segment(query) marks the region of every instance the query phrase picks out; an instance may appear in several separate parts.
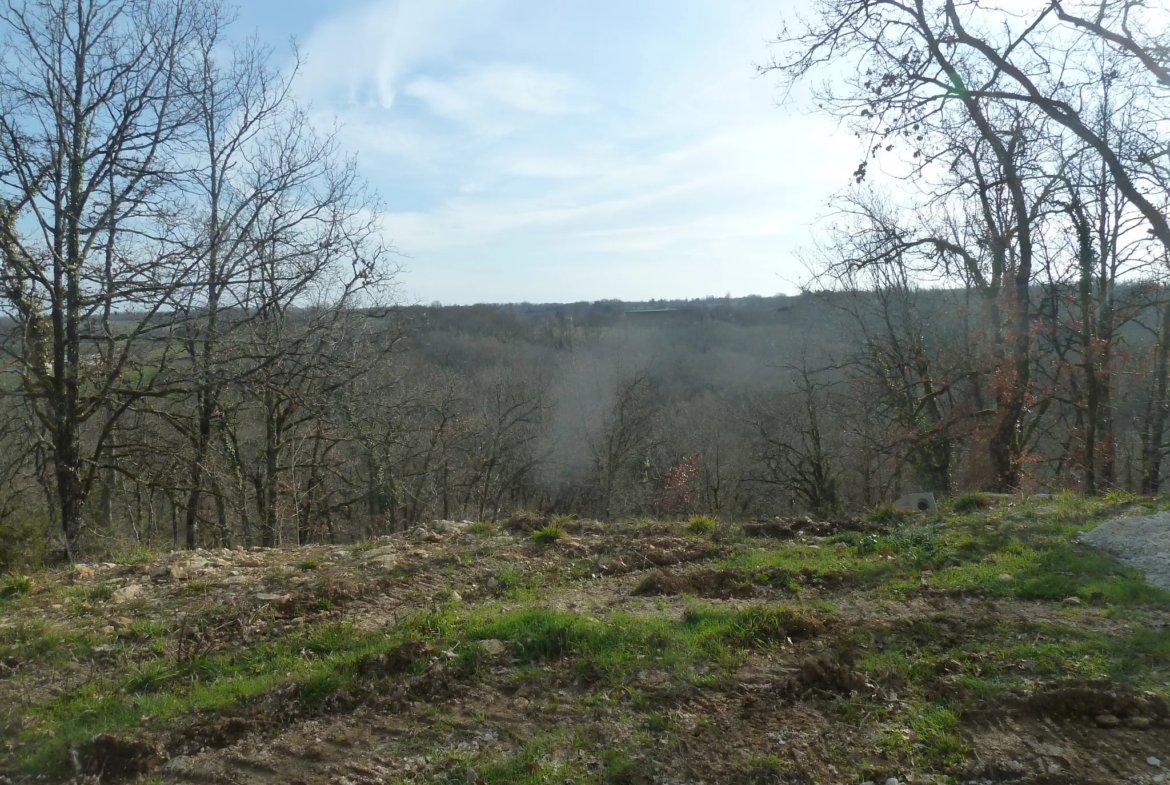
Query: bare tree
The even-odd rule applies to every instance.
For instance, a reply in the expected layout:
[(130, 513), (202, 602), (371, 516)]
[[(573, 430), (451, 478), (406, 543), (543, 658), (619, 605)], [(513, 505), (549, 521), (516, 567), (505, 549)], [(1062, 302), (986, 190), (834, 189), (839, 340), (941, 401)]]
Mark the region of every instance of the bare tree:
[(165, 340), (146, 356), (140, 344), (167, 329), (159, 317), (186, 278), (185, 262), (169, 240), (171, 175), (175, 172), (172, 150), (187, 126), (189, 107), (177, 77), (182, 62), (189, 56), (197, 18), (190, 4), (165, 0), (33, 0), (7, 3), (0, 12), (4, 38), (0, 69), (0, 185), (3, 194), (3, 289), (5, 308), (18, 327), (6, 348), (21, 366), (24, 388), (52, 446), (58, 510), (69, 554), (77, 552), (83, 512), (119, 418), (137, 400), (156, 393), (156, 370), (169, 360)]

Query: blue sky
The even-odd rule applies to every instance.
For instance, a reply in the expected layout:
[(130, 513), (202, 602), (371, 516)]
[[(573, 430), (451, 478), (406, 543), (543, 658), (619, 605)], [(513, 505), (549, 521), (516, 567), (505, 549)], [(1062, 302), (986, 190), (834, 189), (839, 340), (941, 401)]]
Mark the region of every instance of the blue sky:
[(755, 65), (768, 57), (767, 41), (802, 4), (799, 0), (349, 0), (329, 4), (302, 0), (242, 0), (240, 27), (278, 45), (294, 35), (307, 61), (297, 89), (323, 127), (340, 122), (342, 139), (386, 203), (386, 235), (403, 255), (402, 287), (407, 300), (450, 303), (668, 298), (791, 292), (804, 275), (792, 252), (809, 244), (827, 195), (847, 185), (859, 155), (848, 133), (796, 106), (776, 107), (775, 79), (756, 76)]

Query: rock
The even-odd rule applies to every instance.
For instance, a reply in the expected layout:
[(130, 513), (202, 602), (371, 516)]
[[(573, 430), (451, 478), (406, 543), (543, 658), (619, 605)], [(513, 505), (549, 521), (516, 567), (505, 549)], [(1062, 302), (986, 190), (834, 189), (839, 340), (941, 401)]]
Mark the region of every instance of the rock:
[(1035, 512), (1040, 515), (1049, 515), (1057, 513), (1059, 511), (1058, 508), (1050, 506), (1040, 506), (1035, 508)]
[(278, 601), (282, 599), (284, 595), (265, 592), (261, 592), (254, 595), (258, 600), (269, 602), (272, 601)]
[(116, 631), (114, 627), (109, 625), (103, 627), (99, 630), (100, 634), (107, 636), (115, 634)]
[(1067, 597), (1062, 602), (1064, 605), (1075, 606), (1081, 605), (1082, 603), (1081, 599), (1077, 597)]
[(249, 583), (250, 581), (249, 577), (244, 575), (233, 575), (227, 577), (221, 581), (221, 585), (244, 585)]
[(927, 492), (925, 493), (914, 493), (905, 495), (901, 497), (894, 502), (894, 506), (899, 510), (915, 512), (937, 512), (937, 506), (933, 493)]
[(900, 785), (899, 780), (895, 777), (890, 777), (885, 781), (885, 785)]
[(1161, 765), (1161, 761), (1157, 757), (1149, 756), (1146, 760), (1147, 764), (1151, 766), (1158, 767)]
[(1108, 521), (1087, 532), (1081, 532), (1079, 538), (1082, 542), (1108, 552), (1142, 571), (1149, 582), (1162, 588), (1170, 588), (1170, 510), (1144, 515), (1133, 515)]
[(208, 563), (207, 559), (197, 556), (188, 561), (188, 566), (190, 570), (200, 570), (207, 567)]
[(176, 565), (172, 565), (167, 568), (167, 575), (170, 580), (186, 580), (188, 576), (186, 569), (181, 566)]
[(130, 584), (114, 591), (111, 596), (112, 600), (117, 603), (127, 602), (135, 599), (141, 596), (145, 587), (141, 584)]
[(455, 602), (462, 602), (463, 600), (462, 596), (456, 591), (452, 591), (450, 599)]
[(159, 582), (165, 581), (169, 579), (169, 568), (165, 565), (157, 565), (151, 569), (149, 575), (152, 581)]
[(489, 656), (497, 656), (503, 653), (506, 647), (503, 641), (496, 639), (488, 639), (479, 641), (482, 647)]
[(1126, 719), (1125, 723), (1128, 727), (1139, 730), (1144, 730), (1150, 728), (1154, 722), (1149, 717), (1139, 716), (1131, 716)]
[(492, 590), (496, 589), (500, 585), (498, 580), (493, 576), (489, 576), (486, 582), (487, 587)]
[(1005, 573), (998, 576), (998, 580), (1005, 582), (1013, 580), (1014, 576)]
[(1115, 728), (1120, 724), (1120, 720), (1116, 716), (1106, 713), (1094, 717), (1094, 721), (1098, 727), (1105, 729)]
[(180, 755), (169, 760), (162, 768), (165, 770), (173, 773), (182, 774), (194, 772), (196, 769), (195, 763), (192, 758)]
[(418, 527), (412, 532), (412, 536), (416, 539), (422, 540), (427, 538), (429, 533), (426, 529), (422, 527)]

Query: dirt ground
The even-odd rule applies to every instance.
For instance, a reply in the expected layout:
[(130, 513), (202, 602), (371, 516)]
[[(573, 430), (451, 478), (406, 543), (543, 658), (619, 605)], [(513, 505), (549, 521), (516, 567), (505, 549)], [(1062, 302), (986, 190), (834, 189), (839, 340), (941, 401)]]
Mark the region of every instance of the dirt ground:
[[(830, 608), (823, 629), (749, 650), (724, 677), (699, 684), (680, 682), (658, 666), (633, 669), (620, 685), (593, 679), (570, 657), (522, 663), (515, 642), (483, 641), (488, 661), (475, 680), (459, 676), (453, 651), (417, 640), (359, 663), (358, 671), (377, 675), (376, 688), (343, 691), (310, 708), (301, 704), (296, 681), (223, 710), (196, 711), (98, 735), (71, 750), (68, 770), (50, 777), (13, 769), (0, 782), (329, 783), (480, 782), (484, 760), (525, 760), (516, 782), (597, 781), (636, 783), (933, 783), (1170, 783), (1170, 711), (1163, 697), (1119, 682), (1040, 671), (1025, 662), (1013, 687), (982, 698), (969, 677), (982, 655), (975, 645), (992, 630), (1038, 631), (1057, 624), (1085, 635), (1124, 636), (1132, 631), (1130, 620), (1101, 606), (998, 597), (932, 586), (928, 576), (906, 591), (878, 591), (847, 570), (735, 566), (735, 558), (760, 549), (829, 546), (827, 538), (849, 526), (769, 527), (740, 538), (694, 537), (673, 524), (639, 528), (579, 522), (560, 541), (540, 546), (525, 530), (485, 532), (460, 522), (438, 522), (430, 527), (352, 547), (202, 551), (162, 556), (135, 564), (83, 565), (39, 579), (27, 600), (0, 616), (0, 634), (11, 637), (30, 626), (110, 641), (64, 659), (9, 654), (0, 665), (0, 695), (8, 750), (29, 726), (33, 706), (71, 694), (103, 668), (123, 672), (151, 646), (169, 656), (236, 651), (310, 627), (340, 623), (373, 634), (429, 607), (547, 608), (592, 617), (619, 613), (679, 620), (697, 600), (713, 608), (746, 608), (783, 601)], [(926, 674), (873, 664), (889, 631), (923, 636), (939, 654)], [(925, 732), (924, 705), (954, 712), (957, 750), (945, 767)], [(136, 650), (135, 635), (147, 621), (165, 631)], [(1143, 610), (1145, 627), (1170, 625), (1170, 615), (1156, 608)], [(1165, 669), (1165, 662), (1142, 654), (1142, 666)]]

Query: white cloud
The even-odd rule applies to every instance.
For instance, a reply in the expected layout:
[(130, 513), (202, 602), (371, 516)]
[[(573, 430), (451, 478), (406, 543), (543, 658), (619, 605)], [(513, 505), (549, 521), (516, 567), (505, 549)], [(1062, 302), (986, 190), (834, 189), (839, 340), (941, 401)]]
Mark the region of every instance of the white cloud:
[(821, 118), (797, 116), (775, 107), (773, 85), (754, 77), (753, 63), (767, 58), (763, 40), (776, 29), (772, 0), (742, 0), (724, 15), (702, 1), (647, 0), (636, 8), (620, 0), (544, 4), (531, 0), (382, 0), (319, 25), (306, 44), (311, 60), (300, 89), (323, 117), (341, 119), (343, 139), (394, 209), (387, 216), (387, 234), (409, 258), (405, 284), (410, 295), (447, 302), (676, 296), (777, 291), (784, 287), (778, 271), (797, 279), (790, 252), (803, 243), (828, 194), (844, 185), (858, 162), (853, 140)]
[(468, 125), (475, 130), (502, 133), (512, 129), (518, 120), (517, 115), (556, 115), (586, 111), (587, 104), (576, 81), (562, 74), (542, 71), (529, 66), (493, 64), (474, 68), (457, 77), (444, 80), (428, 75), (417, 76), (405, 85), (403, 93), (419, 99), (435, 114)]

